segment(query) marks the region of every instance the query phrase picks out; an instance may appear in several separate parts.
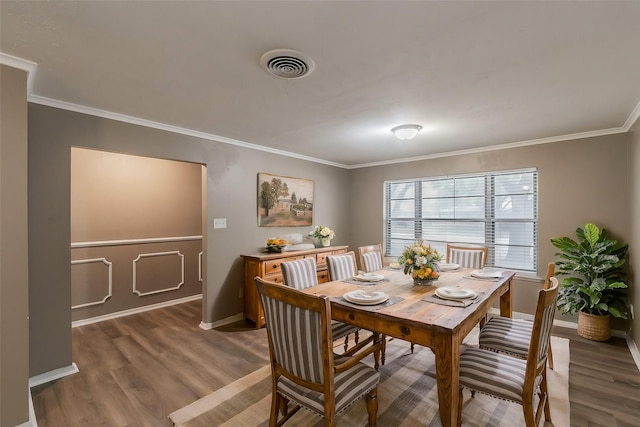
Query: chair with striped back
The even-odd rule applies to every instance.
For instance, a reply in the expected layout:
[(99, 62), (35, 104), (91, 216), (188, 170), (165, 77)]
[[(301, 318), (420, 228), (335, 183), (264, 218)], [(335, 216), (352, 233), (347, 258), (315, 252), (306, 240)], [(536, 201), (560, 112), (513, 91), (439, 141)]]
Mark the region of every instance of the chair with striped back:
[(447, 244), (446, 251), (446, 262), (459, 264), (462, 268), (475, 268), (477, 269), (484, 268), (486, 264), (488, 256), (488, 248), (486, 247), (466, 245), (456, 244)]
[(268, 339), (272, 377), (272, 401), (270, 415), (270, 426), (282, 425), (302, 407), (324, 418), (326, 426), (335, 426), (335, 417), (348, 408), (357, 400), (366, 395), (368, 417), (368, 423), (371, 427), (377, 423), (377, 387), (381, 378), (376, 370), (361, 362), (363, 357), (380, 350), (379, 335), (372, 336), (368, 341), (351, 350), (348, 355), (336, 356), (333, 352), (331, 325), (331, 305), (328, 297), (306, 294), (301, 291), (254, 277), (264, 311)]
[(351, 278), (357, 275), (356, 259), (354, 251), (351, 251), (344, 254), (336, 255), (330, 255), (326, 257), (327, 264), (329, 275), (329, 280), (333, 281), (336, 280), (342, 280)]
[[(523, 359), (527, 359), (530, 339), (533, 329), (533, 322), (522, 319), (515, 319), (497, 316), (489, 319), (480, 331), (479, 340), (479, 344), (481, 348), (504, 353)], [(549, 262), (545, 282), (544, 289), (548, 289), (551, 285), (551, 277), (553, 277), (555, 270), (555, 264)], [(549, 345), (548, 367), (553, 370), (553, 358), (551, 345)]]
[[(462, 418), (463, 389), (469, 389), (473, 392), (480, 392), (501, 399), (515, 402), (523, 406), (523, 413), (526, 427), (538, 426), (543, 410), (546, 421), (551, 422), (551, 417), (548, 399), (546, 370), (551, 328), (556, 308), (556, 302), (558, 291), (558, 280), (553, 276), (550, 289), (540, 289), (526, 361), (508, 355), (480, 348), (472, 348), (465, 351), (460, 355), (460, 368), (459, 373), (460, 393), (457, 425), (461, 426)], [(534, 394), (539, 395), (538, 403), (534, 409)]]
[(383, 254), (382, 249), (380, 244), (372, 245), (362, 246), (358, 248), (360, 267), (363, 271), (367, 272), (371, 272), (382, 269), (384, 264), (383, 259)]
[[(300, 290), (319, 284), (318, 283), (315, 258), (304, 258), (304, 259), (285, 262), (281, 264), (284, 285)], [(342, 322), (332, 321), (332, 332), (334, 340), (344, 338), (344, 350), (347, 351), (349, 340), (349, 334), (353, 333), (358, 334), (359, 328)], [(357, 345), (358, 339), (356, 334), (355, 342)]]

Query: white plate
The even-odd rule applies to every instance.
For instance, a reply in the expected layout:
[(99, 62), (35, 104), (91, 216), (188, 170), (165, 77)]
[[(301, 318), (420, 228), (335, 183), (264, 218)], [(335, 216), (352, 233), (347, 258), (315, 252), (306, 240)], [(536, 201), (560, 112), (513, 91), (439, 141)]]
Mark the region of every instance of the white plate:
[(477, 297), (477, 293), (471, 289), (467, 289), (451, 287), (441, 287), (436, 289), (435, 294), (441, 298), (455, 300), (472, 299)]
[(440, 263), (440, 270), (443, 271), (449, 271), (456, 270), (460, 268), (460, 265), (455, 263)]
[(364, 281), (370, 281), (368, 282), (375, 281), (380, 281), (384, 279), (384, 275), (382, 275), (374, 273), (362, 273), (355, 276), (356, 281), (357, 280)]
[(346, 300), (353, 303), (363, 305), (372, 305), (379, 304), (388, 300), (389, 296), (383, 292), (375, 291), (357, 290), (355, 291), (351, 291), (344, 294), (343, 297)]
[(471, 276), (479, 278), (499, 278), (503, 275), (503, 271), (493, 270), (495, 271), (487, 270), (476, 270), (471, 273)]

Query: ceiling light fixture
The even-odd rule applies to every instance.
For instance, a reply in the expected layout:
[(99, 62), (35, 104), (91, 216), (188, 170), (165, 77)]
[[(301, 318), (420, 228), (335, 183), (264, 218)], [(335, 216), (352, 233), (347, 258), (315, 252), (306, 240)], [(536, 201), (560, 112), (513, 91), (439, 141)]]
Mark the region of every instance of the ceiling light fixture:
[(415, 137), (422, 128), (422, 126), (414, 124), (403, 125), (397, 126), (391, 129), (391, 130), (398, 139), (405, 140), (409, 140)]

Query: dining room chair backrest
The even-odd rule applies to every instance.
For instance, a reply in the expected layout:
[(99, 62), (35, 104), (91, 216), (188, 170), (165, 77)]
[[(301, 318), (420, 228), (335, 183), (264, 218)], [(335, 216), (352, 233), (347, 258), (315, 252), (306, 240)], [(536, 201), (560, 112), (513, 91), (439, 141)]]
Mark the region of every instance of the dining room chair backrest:
[(551, 284), (549, 288), (540, 290), (537, 307), (535, 312), (533, 328), (529, 348), (529, 354), (527, 360), (527, 377), (530, 373), (537, 372), (546, 367), (551, 331), (555, 315), (558, 291), (558, 279), (551, 276), (550, 281)]
[(447, 244), (446, 251), (446, 262), (459, 264), (462, 268), (478, 268), (476, 269), (484, 268), (486, 264), (488, 256), (488, 247)]
[[(349, 408), (359, 398), (366, 395), (369, 425), (375, 425), (377, 414), (377, 391), (380, 375), (374, 368), (360, 362), (362, 358), (382, 348), (379, 339), (367, 341), (373, 344), (358, 355), (340, 356), (339, 360), (334, 359), (330, 297), (307, 294), (299, 290), (267, 281), (257, 276), (254, 278), (265, 318), (272, 378), (270, 426), (282, 425), (302, 407), (325, 418), (325, 426), (335, 426), (335, 417)], [(294, 402), (295, 409), (289, 411), (289, 402)], [(281, 414), (284, 419), (278, 420)]]
[[(460, 399), (458, 403), (458, 416), (457, 425), (461, 426), (462, 398), (462, 389), (467, 388), (474, 392), (478, 391), (501, 399), (515, 402), (523, 406), (523, 413), (526, 426), (537, 426), (544, 412), (546, 421), (551, 422), (551, 417), (546, 376), (548, 349), (558, 293), (558, 278), (550, 277), (551, 287), (539, 290), (537, 303), (526, 361), (482, 348), (471, 348), (460, 354), (460, 369), (459, 373), (460, 391)], [(537, 404), (534, 395), (538, 395)]]
[(314, 258), (304, 258), (304, 259), (286, 262), (281, 263), (281, 268), (283, 276), (283, 281), (285, 285), (299, 290), (314, 286), (318, 284), (317, 272), (316, 267), (316, 262)]
[(547, 289), (551, 287), (551, 283), (550, 279), (554, 276), (555, 272), (555, 263), (551, 261), (548, 265), (546, 276), (545, 280), (544, 289)]
[(331, 255), (326, 257), (327, 264), (329, 275), (329, 280), (342, 280), (356, 276), (357, 272), (355, 252), (350, 251), (346, 253), (338, 255)]
[(321, 385), (324, 381), (324, 372), (332, 364), (333, 358), (331, 346), (327, 347), (327, 343), (331, 344), (331, 332), (329, 303), (325, 297), (318, 297), (310, 295), (279, 285), (274, 285), (258, 277), (256, 281), (264, 311), (270, 349), (273, 349), (272, 362), (286, 371), (301, 379)]
[(372, 245), (362, 246), (358, 248), (359, 259), (360, 263), (360, 268), (366, 272), (371, 272), (383, 269), (384, 262), (383, 261), (382, 248), (380, 244), (376, 245)]

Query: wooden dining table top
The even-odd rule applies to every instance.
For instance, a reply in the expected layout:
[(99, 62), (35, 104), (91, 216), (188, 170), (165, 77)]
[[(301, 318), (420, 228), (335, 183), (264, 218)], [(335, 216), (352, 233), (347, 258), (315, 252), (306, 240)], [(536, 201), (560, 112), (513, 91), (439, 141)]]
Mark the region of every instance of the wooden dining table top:
[[(350, 279), (332, 281), (305, 289), (305, 293), (329, 296), (331, 300), (332, 318), (369, 330), (431, 348), (435, 355), (440, 415), (443, 426), (453, 426), (457, 423), (460, 346), (463, 339), (483, 318), (497, 300), (500, 304), (500, 315), (511, 318), (511, 281), (515, 275), (514, 271), (503, 270), (501, 277), (494, 279), (481, 279), (471, 276), (473, 269), (462, 268), (457, 270), (444, 272), (431, 284), (426, 286), (414, 285), (412, 278), (401, 271), (387, 268), (374, 272), (385, 277), (379, 282), (360, 282)], [(438, 287), (449, 287), (474, 290), (479, 296), (467, 307), (444, 305), (430, 301)], [(360, 289), (375, 292), (385, 292), (390, 298), (389, 302), (375, 306), (353, 304), (343, 299), (344, 293)]]

